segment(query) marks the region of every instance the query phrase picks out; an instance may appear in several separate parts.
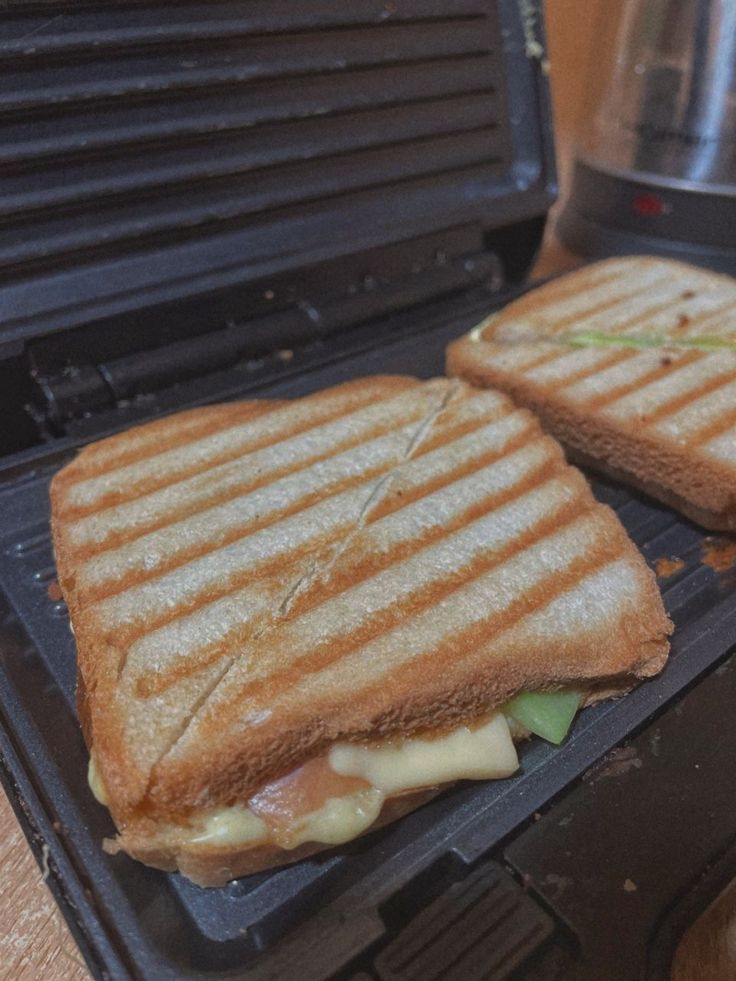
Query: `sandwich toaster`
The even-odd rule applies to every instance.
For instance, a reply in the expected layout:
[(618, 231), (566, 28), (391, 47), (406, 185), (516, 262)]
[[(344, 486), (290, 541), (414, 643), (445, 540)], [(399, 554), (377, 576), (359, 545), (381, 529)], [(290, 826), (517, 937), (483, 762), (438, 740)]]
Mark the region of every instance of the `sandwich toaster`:
[(6, 791), (94, 977), (113, 979), (374, 979), (665, 979), (678, 936), (736, 872), (736, 725), (736, 577), (726, 543), (715, 540), (667, 509), (610, 482), (592, 478), (596, 495), (613, 506), (648, 561), (679, 558), (660, 585), (677, 630), (665, 672), (625, 698), (583, 710), (561, 749), (533, 740), (521, 748), (521, 772), (509, 780), (456, 786), (398, 823), (314, 859), (207, 890), (100, 849), (113, 824), (86, 787), (87, 757), (75, 711), (75, 654), (65, 606), (59, 597), (48, 527), (50, 477), (86, 442), (180, 408), (244, 396), (289, 397), (372, 372), (442, 373), (445, 345), (523, 289), (555, 191), (551, 117), (539, 4), (520, 0), (95, 0), (63, 5), (47, 0), (8, 0), (0, 16), (0, 398), (0, 769)]

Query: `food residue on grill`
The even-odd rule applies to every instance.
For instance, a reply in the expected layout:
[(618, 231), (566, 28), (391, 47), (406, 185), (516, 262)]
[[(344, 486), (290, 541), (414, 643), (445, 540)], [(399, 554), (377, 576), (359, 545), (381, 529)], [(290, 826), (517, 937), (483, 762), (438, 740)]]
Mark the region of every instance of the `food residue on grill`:
[(708, 536), (702, 542), (702, 562), (717, 572), (724, 572), (736, 564), (736, 541)]
[(675, 557), (661, 557), (655, 561), (654, 566), (657, 577), (664, 579), (672, 576), (683, 569), (685, 565), (684, 561)]
[(62, 592), (58, 582), (54, 579), (47, 588), (47, 595), (49, 600), (53, 602), (59, 602), (62, 598)]
[(598, 763), (581, 775), (584, 782), (591, 781), (597, 782), (601, 779), (622, 776), (634, 769), (640, 769), (643, 765), (643, 761), (638, 755), (637, 746), (631, 745), (616, 748), (609, 753)]

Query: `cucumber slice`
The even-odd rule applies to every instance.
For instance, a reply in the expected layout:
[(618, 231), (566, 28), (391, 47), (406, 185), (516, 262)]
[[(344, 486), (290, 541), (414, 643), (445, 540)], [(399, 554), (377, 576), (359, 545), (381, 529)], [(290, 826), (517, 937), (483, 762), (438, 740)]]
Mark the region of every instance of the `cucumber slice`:
[(556, 338), (574, 347), (615, 347), (640, 349), (664, 347), (677, 347), (698, 349), (707, 351), (730, 350), (736, 350), (736, 341), (732, 338), (704, 337), (677, 337), (655, 336), (618, 335), (606, 334), (602, 332), (573, 332), (560, 335)]
[(581, 694), (572, 690), (559, 692), (523, 692), (511, 699), (504, 707), (504, 713), (535, 734), (554, 744), (558, 745), (563, 741), (580, 706)]

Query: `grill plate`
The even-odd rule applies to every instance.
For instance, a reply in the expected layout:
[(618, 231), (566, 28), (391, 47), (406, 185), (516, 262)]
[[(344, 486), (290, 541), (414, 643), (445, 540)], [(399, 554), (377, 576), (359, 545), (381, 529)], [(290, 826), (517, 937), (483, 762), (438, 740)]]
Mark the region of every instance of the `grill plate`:
[[(32, 468), (9, 469), (0, 490), (0, 583), (5, 597), (0, 662), (0, 702), (9, 742), (4, 752), (22, 754), (23, 795), (39, 799), (34, 820), (45, 822), (54, 866), (66, 869), (62, 877), (93, 960), (125, 978), (127, 970), (144, 976), (188, 978), (266, 976), (284, 970), (283, 951), (291, 948), (303, 978), (323, 977), (368, 948), (376, 951), (400, 930), (385, 913), (386, 905), (422, 873), (450, 855), (465, 868), (480, 859), (624, 737), (728, 653), (736, 636), (736, 578), (729, 572), (719, 574), (702, 562), (704, 534), (666, 509), (605, 481), (593, 484), (598, 498), (612, 505), (649, 561), (677, 555), (686, 564), (662, 585), (666, 607), (677, 624), (670, 663), (661, 677), (644, 684), (624, 699), (591, 708), (580, 714), (570, 739), (559, 751), (536, 739), (521, 749), (522, 773), (511, 780), (458, 786), (397, 824), (323, 856), (274, 873), (249, 877), (218, 890), (203, 890), (182, 879), (144, 868), (123, 856), (107, 857), (99, 847), (100, 838), (112, 832), (110, 820), (86, 788), (86, 755), (73, 709), (74, 651), (63, 604), (48, 597), (54, 567), (48, 535), (48, 482), (59, 461), (37, 453)], [(287, 379), (254, 382), (244, 371), (239, 377), (243, 392), (272, 397), (297, 396), (349, 377), (376, 372), (406, 372), (428, 377), (442, 372), (444, 346), (478, 319), (478, 311), (468, 310), (463, 320), (443, 321), (422, 332), (387, 341), (379, 336), (352, 356), (348, 349), (329, 366), (294, 367)], [(343, 903), (351, 913), (341, 924), (329, 920), (329, 903)], [(300, 922), (308, 927), (297, 948), (285, 941)], [(231, 375), (221, 391), (233, 396), (238, 375)]]

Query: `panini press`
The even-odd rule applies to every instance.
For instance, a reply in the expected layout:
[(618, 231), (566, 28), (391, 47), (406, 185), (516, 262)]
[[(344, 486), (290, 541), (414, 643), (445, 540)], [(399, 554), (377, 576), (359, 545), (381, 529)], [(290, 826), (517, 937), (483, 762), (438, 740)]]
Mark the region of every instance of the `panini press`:
[(84, 443), (173, 410), (234, 397), (294, 397), (372, 372), (442, 373), (444, 346), (523, 288), (555, 190), (550, 115), (539, 5), (521, 0), (191, 0), (55, 3), (5, 1), (0, 16), (0, 400), (0, 745), (4, 786), (94, 976), (115, 979), (357, 979), (379, 981), (497, 979), (664, 979), (681, 931), (736, 872), (736, 725), (736, 579), (723, 546), (672, 512), (613, 483), (594, 480), (595, 493), (614, 508), (649, 562), (677, 557), (660, 583), (677, 631), (666, 671), (623, 699), (583, 710), (562, 749), (534, 739), (521, 748), (521, 773), (508, 781), (460, 784), (398, 823), (321, 856), (208, 891), (99, 848), (113, 826), (86, 786), (87, 758), (74, 708), (75, 658), (65, 605), (59, 598), (49, 537), (48, 480)]

